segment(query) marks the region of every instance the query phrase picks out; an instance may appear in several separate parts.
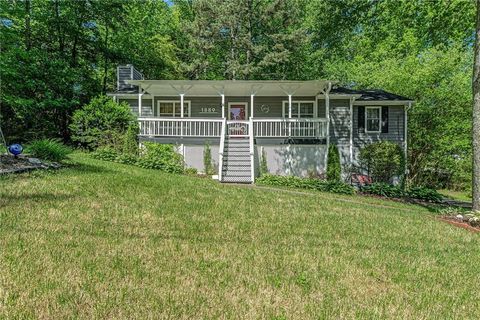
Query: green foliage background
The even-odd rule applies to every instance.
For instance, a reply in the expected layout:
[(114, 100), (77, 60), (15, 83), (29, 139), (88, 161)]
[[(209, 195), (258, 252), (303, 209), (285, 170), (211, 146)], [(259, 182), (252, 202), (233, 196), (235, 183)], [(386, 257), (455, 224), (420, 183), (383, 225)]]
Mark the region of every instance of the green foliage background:
[(464, 188), (470, 184), (471, 161), (471, 77), (474, 30), (475, 2), (468, 0), (434, 1), (410, 0), (212, 0), (142, 1), (98, 0), (73, 1), (25, 0), (26, 1), (0, 1), (0, 36), (1, 100), (0, 121), (9, 143), (30, 141), (37, 138), (60, 138), (67, 142), (71, 141), (69, 126), (73, 112), (99, 94), (115, 89), (115, 68), (118, 64), (132, 63), (150, 79), (332, 79), (353, 88), (380, 88), (413, 98), (417, 102), (410, 111), (409, 132), (409, 182), (455, 188)]

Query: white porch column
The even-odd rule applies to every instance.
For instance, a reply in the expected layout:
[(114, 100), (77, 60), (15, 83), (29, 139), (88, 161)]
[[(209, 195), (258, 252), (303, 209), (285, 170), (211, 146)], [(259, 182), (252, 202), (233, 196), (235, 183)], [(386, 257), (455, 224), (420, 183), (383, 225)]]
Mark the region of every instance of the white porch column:
[(181, 93), (180, 96), (180, 101), (181, 107), (180, 105), (181, 118), (185, 117), (184, 116), (184, 93)]
[(138, 117), (141, 117), (142, 103), (142, 95), (144, 94), (140, 93), (138, 95)]
[(254, 116), (254, 94), (251, 94), (250, 97), (250, 103), (251, 109), (250, 118), (253, 118)]
[(290, 94), (288, 94), (288, 118), (292, 118), (292, 95)]
[(222, 92), (221, 97), (221, 102), (222, 114), (222, 118), (225, 118), (225, 96)]

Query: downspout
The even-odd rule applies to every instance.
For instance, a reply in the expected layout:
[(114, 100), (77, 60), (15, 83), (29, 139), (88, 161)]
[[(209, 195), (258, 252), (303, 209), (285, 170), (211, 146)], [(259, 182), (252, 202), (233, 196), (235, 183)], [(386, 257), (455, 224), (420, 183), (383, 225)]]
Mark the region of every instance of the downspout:
[(404, 111), (404, 152), (405, 166), (404, 171), (405, 179), (408, 173), (408, 111), (411, 107), (412, 104), (413, 103), (409, 102)]
[(328, 166), (328, 153), (330, 141), (330, 133), (329, 129), (330, 125), (330, 107), (329, 94), (331, 90), (332, 84), (331, 82), (328, 82), (328, 86), (326, 91), (325, 92), (325, 96), (326, 116), (327, 120), (326, 133), (326, 142), (325, 163), (325, 173), (327, 172)]
[(142, 93), (139, 85), (138, 102), (138, 119), (139, 131), (140, 135), (145, 134), (143, 133), (142, 132), (143, 128), (142, 127), (141, 115), (142, 105), (142, 101), (143, 91)]
[(350, 161), (350, 166), (354, 165), (353, 164), (353, 105), (355, 98), (356, 97), (351, 97), (350, 100), (350, 138), (349, 143)]

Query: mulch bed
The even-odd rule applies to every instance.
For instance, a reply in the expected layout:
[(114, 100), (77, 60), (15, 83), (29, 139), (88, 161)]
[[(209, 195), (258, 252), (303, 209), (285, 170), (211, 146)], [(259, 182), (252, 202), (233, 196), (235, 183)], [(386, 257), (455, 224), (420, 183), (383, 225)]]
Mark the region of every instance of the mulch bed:
[(457, 227), (465, 229), (472, 232), (476, 233), (480, 232), (480, 228), (478, 227), (474, 227), (467, 223), (468, 222), (464, 222), (458, 221), (455, 217), (449, 216), (445, 216), (441, 217), (438, 217), (438, 219), (442, 221)]
[(60, 165), (56, 163), (46, 163), (34, 158), (29, 158), (25, 156), (19, 156), (16, 158), (11, 155), (0, 155), (0, 175), (5, 174), (20, 173), (33, 170), (44, 169), (56, 169), (60, 167)]

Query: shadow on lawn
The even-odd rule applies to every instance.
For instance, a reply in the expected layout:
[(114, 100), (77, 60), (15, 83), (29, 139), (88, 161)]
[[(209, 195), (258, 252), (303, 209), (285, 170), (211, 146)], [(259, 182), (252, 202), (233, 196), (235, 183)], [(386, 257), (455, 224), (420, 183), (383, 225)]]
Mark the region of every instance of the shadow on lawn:
[(104, 166), (99, 166), (81, 163), (72, 163), (68, 165), (68, 168), (75, 171), (79, 173), (88, 173), (86, 174), (93, 173), (105, 173), (114, 172), (114, 170), (112, 170)]
[(0, 194), (0, 209), (5, 207), (12, 206), (19, 207), (27, 202), (31, 201), (35, 202), (54, 201), (63, 201), (71, 199), (75, 197), (74, 195), (70, 194), (41, 193), (23, 194), (16, 194), (12, 195), (6, 194)]

